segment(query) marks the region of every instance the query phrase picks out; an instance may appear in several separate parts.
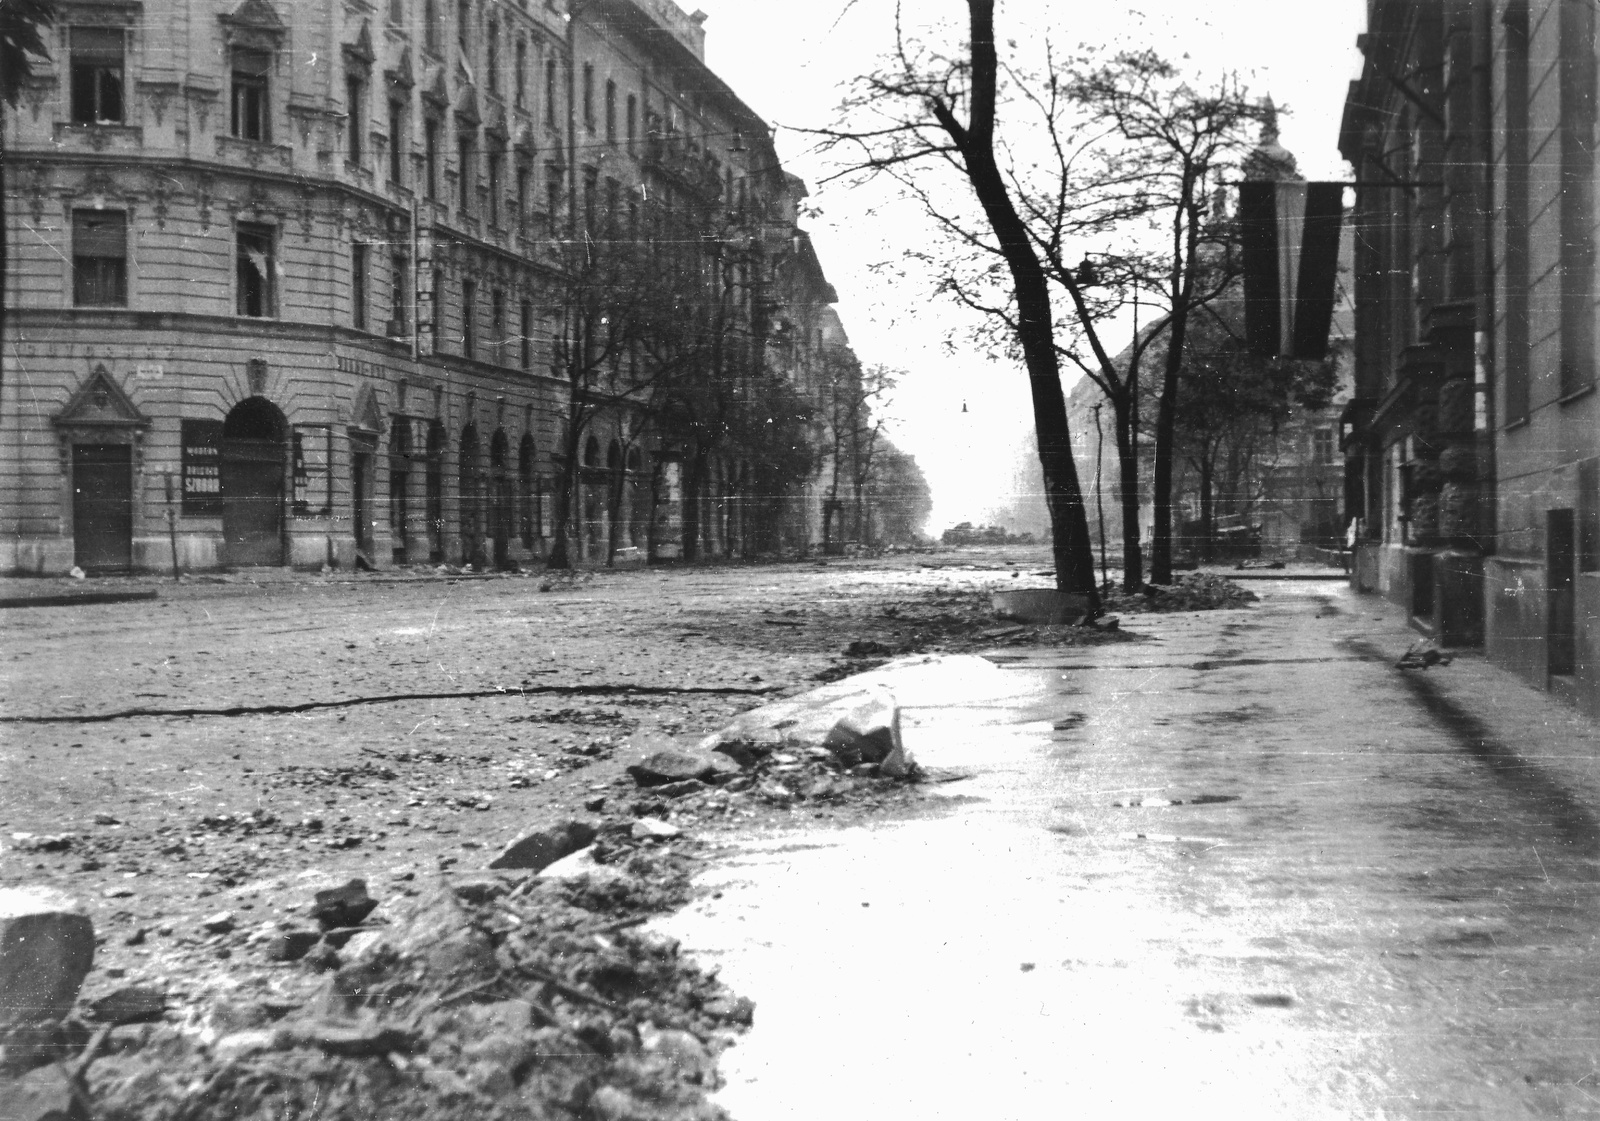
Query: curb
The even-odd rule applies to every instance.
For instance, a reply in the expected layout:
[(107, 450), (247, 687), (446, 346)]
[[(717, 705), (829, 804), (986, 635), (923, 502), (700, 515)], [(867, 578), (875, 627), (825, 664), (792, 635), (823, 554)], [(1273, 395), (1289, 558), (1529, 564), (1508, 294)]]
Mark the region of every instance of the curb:
[(107, 604), (154, 600), (160, 597), (156, 589), (131, 591), (110, 591), (0, 597), (0, 609)]

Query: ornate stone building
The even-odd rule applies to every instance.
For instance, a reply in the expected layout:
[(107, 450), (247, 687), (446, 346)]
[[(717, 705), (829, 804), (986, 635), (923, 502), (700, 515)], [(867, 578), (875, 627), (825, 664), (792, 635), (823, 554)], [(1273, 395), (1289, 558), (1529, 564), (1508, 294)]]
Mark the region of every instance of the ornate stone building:
[(1594, 6), (1567, 0), (1435, 0), (1429, 4), (1380, 1), (1370, 5), (1363, 75), (1349, 89), (1340, 147), (1357, 172), (1356, 397), (1347, 413), (1348, 505), (1369, 527), (1359, 572), (1361, 583), (1408, 606), (1419, 628), (1449, 642), (1483, 642), (1490, 657), (1551, 691), (1600, 712), (1600, 443), (1600, 406), (1596, 397), (1594, 224), (1597, 50)]
[(704, 66), (702, 20), (663, 0), (255, 0), (61, 0), (46, 62), (4, 123), (8, 167), (5, 368), (0, 394), (0, 569), (33, 573), (277, 565), (527, 562), (543, 555), (562, 507), (580, 558), (603, 559), (615, 547), (680, 551), (686, 516), (725, 553), (750, 549), (754, 530), (732, 514), (759, 467), (719, 444), (694, 484), (711, 500), (686, 502), (682, 438), (648, 430), (646, 402), (632, 390), (649, 361), (631, 341), (613, 366), (631, 376), (600, 390), (572, 452), (572, 247), (608, 235), (642, 239), (675, 212), (676, 229), (738, 248), (728, 287), (733, 360), (713, 375), (802, 385), (808, 325), (834, 298), (795, 219), (801, 184), (781, 170), (766, 125)]

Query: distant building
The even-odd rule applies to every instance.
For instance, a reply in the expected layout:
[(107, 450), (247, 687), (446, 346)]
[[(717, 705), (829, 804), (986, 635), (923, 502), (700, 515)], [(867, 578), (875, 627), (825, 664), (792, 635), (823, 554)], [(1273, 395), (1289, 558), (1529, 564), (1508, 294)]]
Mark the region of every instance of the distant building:
[(673, 229), (688, 262), (712, 257), (725, 266), (729, 340), (714, 376), (749, 401), (781, 382), (802, 395), (832, 323), (834, 294), (795, 216), (805, 185), (781, 169), (766, 125), (703, 64), (704, 22), (666, 0), (406, 0), (332, 5), (318, 1), (70, 0), (49, 32), (51, 54), (4, 123), (7, 165), (4, 378), (0, 391), (0, 570), (29, 573), (249, 566), (442, 562), (502, 565), (538, 560), (552, 535), (558, 480), (573, 478), (571, 533), (578, 559), (602, 560), (615, 544), (670, 556), (684, 550), (686, 518), (702, 551), (726, 555), (815, 541), (801, 484), (772, 484), (752, 448), (650, 427), (642, 397), (622, 384), (590, 423), (573, 466), (561, 446), (570, 401), (562, 364), (576, 343), (562, 252), (599, 231)]
[(1348, 506), (1368, 527), (1358, 576), (1362, 585), (1407, 606), (1418, 628), (1447, 642), (1483, 643), (1491, 659), (1600, 714), (1600, 399), (1596, 395), (1595, 179), (1597, 50), (1594, 5), (1550, 0), (1481, 0), (1447, 5), (1375, 0), (1360, 45), (1367, 61), (1347, 98), (1340, 145), (1357, 174), (1356, 396), (1347, 412)]

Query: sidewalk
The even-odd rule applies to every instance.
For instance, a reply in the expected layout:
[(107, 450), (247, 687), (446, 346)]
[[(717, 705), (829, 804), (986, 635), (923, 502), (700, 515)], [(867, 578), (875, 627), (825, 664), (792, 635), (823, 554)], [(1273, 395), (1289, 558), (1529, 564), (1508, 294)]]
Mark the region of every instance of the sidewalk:
[(885, 826), (738, 838), (702, 880), (711, 893), (661, 925), (758, 1004), (754, 1032), (723, 1058), (723, 1104), (741, 1121), (798, 1118), (1268, 1118), (1600, 1116), (1583, 1086), (1600, 1068), (1587, 1041), (1600, 1034), (1600, 977), (1591, 933), (1600, 922), (1593, 870), (1600, 853), (1600, 732), (1580, 716), (1473, 656), (1423, 672), (1393, 667), (1416, 637), (1393, 606), (1340, 587), (1285, 581), (1253, 585), (1264, 601), (1251, 609), (1125, 620), (1154, 641), (900, 661), (853, 682), (889, 686), (903, 705), (906, 743), (926, 766), (966, 769), (971, 779), (938, 788), (927, 817)]

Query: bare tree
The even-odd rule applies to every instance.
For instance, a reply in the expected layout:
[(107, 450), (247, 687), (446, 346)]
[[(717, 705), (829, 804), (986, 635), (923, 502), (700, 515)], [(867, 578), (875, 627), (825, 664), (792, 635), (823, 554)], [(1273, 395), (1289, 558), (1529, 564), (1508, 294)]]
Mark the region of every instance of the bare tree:
[[(993, 0), (967, 0), (970, 35), (962, 53), (948, 54), (910, 43), (901, 33), (891, 63), (860, 81), (859, 89), (846, 102), (844, 124), (817, 131), (824, 149), (849, 154), (850, 173), (892, 176), (958, 245), (988, 257), (1005, 276), (1006, 300), (988, 303), (952, 283), (953, 294), (1004, 323), (1027, 369), (1059, 590), (1084, 595), (1097, 612), (1099, 600), (1083, 495), (1073, 460), (1060, 371), (1048, 264), (1019, 209), (1015, 169), (1001, 166), (1008, 150), (997, 132), (1001, 79), (1010, 84), (1010, 72), (1001, 66), (996, 47)], [(982, 213), (976, 220), (945, 198), (936, 179), (941, 171), (954, 172)]]
[(1172, 64), (1150, 51), (1121, 52), (1102, 62), (1082, 58), (1068, 68), (1062, 89), (1080, 127), (1091, 138), (1067, 156), (1057, 121), (1054, 72), (1048, 76), (1049, 100), (1043, 100), (1059, 160), (1060, 185), (1030, 208), (1052, 246), (1066, 234), (1116, 239), (1126, 248), (1112, 263), (1124, 287), (1154, 294), (1159, 317), (1148, 334), (1135, 336), (1128, 365), (1120, 374), (1106, 361), (1096, 335), (1094, 310), (1084, 301), (1082, 271), (1065, 270), (1057, 252), (1053, 274), (1072, 300), (1094, 361), (1073, 360), (1104, 389), (1114, 411), (1123, 479), (1125, 536), (1131, 513), (1136, 535), (1137, 481), (1129, 488), (1128, 471), (1137, 471), (1137, 449), (1123, 447), (1134, 439), (1141, 358), (1151, 342), (1165, 334), (1166, 344), (1156, 401), (1152, 495), (1154, 510), (1150, 572), (1152, 583), (1171, 582), (1174, 436), (1186, 336), (1194, 313), (1222, 296), (1237, 279), (1234, 227), (1215, 200), (1221, 193), (1223, 176), (1236, 167), (1248, 147), (1248, 127), (1264, 120), (1270, 109), (1250, 99), (1235, 77), (1227, 75), (1207, 87), (1196, 87)]
[[(825, 149), (850, 145), (857, 154), (854, 167), (890, 175), (923, 206), (943, 235), (944, 245), (915, 255), (938, 271), (943, 289), (985, 317), (977, 333), (1021, 355), (1029, 369), (1054, 531), (1061, 536), (1057, 505), (1065, 485), (1053, 488), (1047, 445), (1054, 426), (1048, 388), (1041, 408), (1041, 379), (1057, 379), (1063, 362), (1092, 378), (1111, 403), (1122, 493), (1125, 587), (1142, 584), (1139, 430), (1141, 367), (1152, 340), (1169, 333), (1181, 342), (1194, 309), (1217, 297), (1228, 281), (1229, 231), (1211, 214), (1208, 194), (1243, 150), (1245, 125), (1263, 115), (1231, 76), (1200, 89), (1150, 51), (1058, 60), (1046, 42), (1038, 71), (1028, 70), (1014, 41), (1004, 64), (996, 60), (991, 2), (970, 0), (973, 29), (970, 57), (951, 58), (900, 38), (892, 67), (865, 79), (862, 93), (847, 103), (846, 125), (820, 132)], [(1168, 368), (1158, 386), (1154, 491), (1157, 517), (1152, 576), (1170, 580), (1172, 405), (1176, 398), (1176, 368)], [(969, 179), (983, 210), (983, 223), (963, 212), (924, 168), (941, 162)], [(1120, 357), (1107, 339), (1141, 300), (1149, 315)], [(995, 84), (1000, 99), (1023, 123), (1000, 136), (994, 131)], [(1072, 535), (1082, 525), (1087, 556), (1087, 523), (1080, 503), (1069, 513)], [(1059, 292), (1068, 314), (1052, 323), (1051, 298)], [(963, 130), (954, 108), (971, 104), (973, 123)]]

